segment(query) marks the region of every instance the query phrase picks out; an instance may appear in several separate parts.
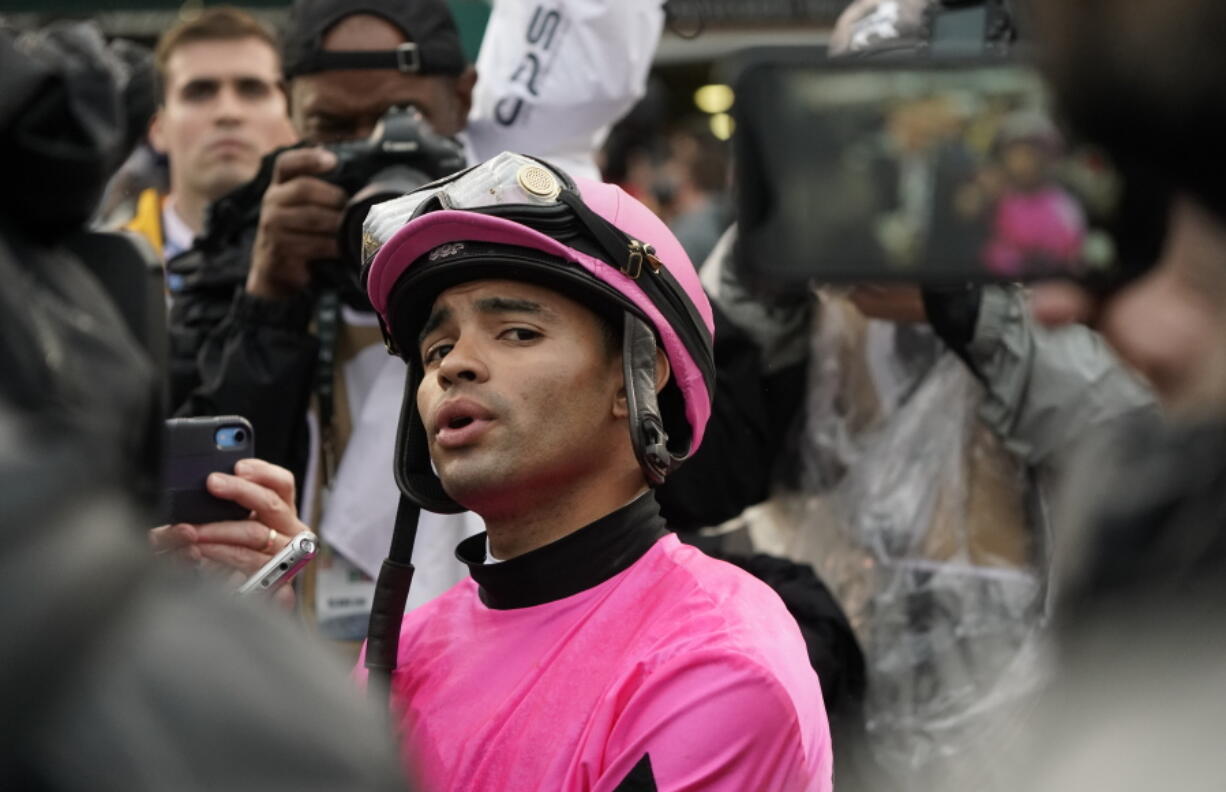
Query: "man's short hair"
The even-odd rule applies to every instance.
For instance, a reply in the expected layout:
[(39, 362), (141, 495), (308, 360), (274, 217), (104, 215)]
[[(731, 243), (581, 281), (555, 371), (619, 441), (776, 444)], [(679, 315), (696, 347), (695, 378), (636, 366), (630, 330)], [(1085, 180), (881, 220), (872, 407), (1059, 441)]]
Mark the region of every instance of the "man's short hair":
[(611, 359), (622, 353), (623, 335), (623, 318), (621, 314), (613, 315), (595, 311), (600, 326), (604, 350), (607, 358)]
[(154, 52), (155, 92), (159, 105), (164, 103), (167, 83), (167, 64), (176, 49), (187, 44), (206, 41), (230, 41), (253, 38), (267, 43), (279, 60), (280, 52), (278, 40), (272, 30), (248, 12), (229, 6), (220, 6), (206, 9), (198, 15), (171, 28), (160, 37)]

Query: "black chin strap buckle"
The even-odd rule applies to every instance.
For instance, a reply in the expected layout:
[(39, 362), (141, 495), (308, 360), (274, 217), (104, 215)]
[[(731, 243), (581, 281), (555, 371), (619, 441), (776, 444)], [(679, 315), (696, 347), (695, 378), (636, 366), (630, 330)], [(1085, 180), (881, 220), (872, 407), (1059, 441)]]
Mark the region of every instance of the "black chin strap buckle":
[(668, 438), (661, 416), (655, 388), (657, 348), (654, 333), (648, 324), (627, 311), (624, 316), (623, 359), (623, 372), (633, 450), (648, 483), (653, 487), (662, 484), (674, 465), (667, 445)]
[(671, 456), (667, 447), (667, 436), (658, 415), (644, 415), (641, 419), (642, 453), (640, 461), (653, 487), (663, 483), (671, 467)]

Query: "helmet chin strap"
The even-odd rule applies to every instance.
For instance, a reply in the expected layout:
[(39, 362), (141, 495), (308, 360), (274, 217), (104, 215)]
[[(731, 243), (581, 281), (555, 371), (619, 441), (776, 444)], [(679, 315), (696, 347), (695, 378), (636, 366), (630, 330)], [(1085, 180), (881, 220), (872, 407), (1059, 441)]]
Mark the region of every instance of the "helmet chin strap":
[(667, 434), (664, 429), (658, 403), (655, 378), (657, 355), (655, 334), (649, 325), (627, 311), (624, 315), (623, 348), (623, 370), (629, 416), (629, 425), (634, 453), (650, 486), (655, 487), (663, 483), (667, 475), (676, 466), (667, 446)]
[(368, 672), (368, 690), (391, 725), (393, 721), (390, 710), (391, 677), (398, 665), (400, 632), (414, 571), (411, 560), (421, 508), (402, 493), (399, 501), (388, 559), (384, 560), (376, 583), (368, 626), (366, 651), (364, 664)]

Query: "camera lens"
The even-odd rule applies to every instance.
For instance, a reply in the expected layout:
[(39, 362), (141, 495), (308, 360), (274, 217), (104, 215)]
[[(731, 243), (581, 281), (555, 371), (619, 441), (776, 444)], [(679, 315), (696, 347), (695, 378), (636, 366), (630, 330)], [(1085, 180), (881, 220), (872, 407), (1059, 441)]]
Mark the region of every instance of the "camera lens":
[(224, 426), (216, 430), (214, 437), (215, 442), (218, 448), (224, 450), (240, 448), (248, 442), (249, 438), (245, 427), (241, 426)]

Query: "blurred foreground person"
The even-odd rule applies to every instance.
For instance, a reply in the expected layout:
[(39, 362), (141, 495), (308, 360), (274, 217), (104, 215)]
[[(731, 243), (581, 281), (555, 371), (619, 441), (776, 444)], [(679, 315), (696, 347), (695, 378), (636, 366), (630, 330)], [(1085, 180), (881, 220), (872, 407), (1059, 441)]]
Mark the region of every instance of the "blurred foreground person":
[(1226, 652), (1226, 334), (1226, 185), (1217, 168), (1206, 167), (1226, 134), (1226, 114), (1219, 89), (1226, 76), (1226, 6), (1212, 0), (1181, 0), (1160, 4), (1101, 1), (1075, 3), (1046, 0), (1035, 5), (1049, 73), (1064, 113), (1088, 139), (1102, 145), (1126, 174), (1163, 180), (1173, 193), (1164, 251), (1152, 267), (1106, 296), (1061, 283), (1036, 287), (1035, 312), (1046, 321), (1094, 320), (1121, 356), (1152, 382), (1170, 418), (1170, 426), (1126, 435), (1085, 461), (1067, 487), (1064, 523), (1076, 529), (1060, 554), (1061, 580), (1056, 599), (1056, 685), (1041, 701), (1030, 752), (1018, 757), (1018, 790), (1213, 790), (1221, 787), (1221, 733), (1226, 721), (1226, 687), (1222, 687)]
[(796, 622), (773, 591), (748, 574), (683, 545), (668, 531), (652, 490), (697, 449), (707, 427), (715, 384), (712, 311), (681, 245), (658, 218), (615, 186), (570, 177), (538, 160), (506, 152), (456, 178), (374, 207), (365, 221), (367, 290), (393, 348), (408, 364), (395, 474), (405, 499), (435, 512), (473, 509), (488, 529), (456, 548), (472, 577), (404, 618), (392, 690), (408, 757), (426, 788), (500, 790), (831, 790), (831, 747), (821, 694)]
[(0, 653), (0, 789), (23, 790), (403, 789), (404, 785), (384, 729), (356, 697), (342, 672), (290, 625), (258, 603), (243, 602), (154, 564), (138, 527), (148, 518), (134, 503), (133, 489), (160, 416), (153, 416), (155, 373), (93, 271), (103, 263), (67, 246), (88, 220), (116, 159), (122, 133), (117, 88), (123, 67), (107, 57), (99, 33), (89, 28), (65, 28), (16, 40), (0, 34), (0, 165), (11, 180), (0, 210), (0, 450), (0, 581), (6, 605), (0, 612), (5, 641)]
[(123, 227), (141, 233), (166, 260), (190, 248), (193, 238), (204, 230), (206, 206), (255, 176), (262, 157), (274, 148), (292, 143), (296, 138), (289, 121), (276, 39), (263, 25), (247, 13), (231, 7), (211, 8), (165, 32), (159, 41), (154, 57), (157, 108), (147, 136), (153, 149), (167, 157), (169, 165), (169, 192), (164, 195), (152, 187), (140, 193), (134, 215)]
[[(1152, 412), (1152, 397), (1090, 329), (1079, 327), (1050, 331), (1032, 322), (1021, 288), (959, 288), (923, 293), (915, 287), (862, 284), (848, 290), (825, 289), (768, 306), (749, 292), (729, 264), (716, 271), (703, 271), (716, 303), (757, 338), (772, 371), (807, 365), (801, 409), (793, 410), (798, 475), (783, 479), (780, 497), (745, 516), (757, 550), (812, 563), (840, 598), (864, 648), (868, 670), (866, 762), (838, 768), (841, 789), (941, 791), (952, 776), (962, 787), (998, 791), (1012, 782), (1012, 770), (1001, 761), (1000, 746), (1017, 736), (1017, 722), (1007, 718), (1041, 686), (1040, 635), (1044, 625), (1051, 535), (1060, 531), (1047, 517), (1051, 486), (1077, 449), (1098, 432)], [(859, 2), (850, 7), (833, 34), (834, 55), (862, 57), (913, 52), (922, 37), (923, 2)], [(927, 157), (906, 158), (881, 180), (899, 195), (899, 216), (926, 215), (944, 204), (935, 190), (904, 190), (905, 184), (931, 183)], [(894, 129), (909, 151), (930, 151), (957, 161), (937, 132), (955, 120), (948, 108), (933, 106), (919, 114), (897, 114)], [(836, 761), (849, 759), (836, 731)], [(833, 258), (843, 252), (835, 248), (812, 253)]]

